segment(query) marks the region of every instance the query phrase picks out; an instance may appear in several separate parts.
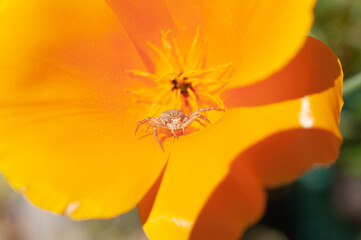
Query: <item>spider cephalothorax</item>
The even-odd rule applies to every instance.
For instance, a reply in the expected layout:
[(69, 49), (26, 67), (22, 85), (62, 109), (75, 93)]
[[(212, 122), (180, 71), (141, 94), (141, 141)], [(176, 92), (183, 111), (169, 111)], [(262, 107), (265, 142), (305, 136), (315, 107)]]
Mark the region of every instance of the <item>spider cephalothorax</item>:
[(169, 130), (174, 136), (174, 137), (178, 138), (177, 132), (180, 130), (182, 131), (183, 135), (185, 135), (185, 130), (193, 121), (197, 121), (199, 123), (204, 126), (204, 124), (197, 118), (199, 118), (210, 123), (210, 121), (204, 116), (200, 114), (200, 112), (211, 111), (211, 110), (224, 111), (224, 109), (212, 107), (207, 108), (201, 108), (197, 110), (189, 116), (185, 114), (179, 110), (168, 110), (160, 114), (158, 118), (148, 117), (139, 122), (138, 123), (135, 132), (136, 135), (139, 126), (148, 122), (148, 126), (146, 132), (150, 127), (154, 127), (153, 128), (154, 135), (158, 143), (163, 150), (162, 144), (160, 142), (158, 136), (158, 129)]

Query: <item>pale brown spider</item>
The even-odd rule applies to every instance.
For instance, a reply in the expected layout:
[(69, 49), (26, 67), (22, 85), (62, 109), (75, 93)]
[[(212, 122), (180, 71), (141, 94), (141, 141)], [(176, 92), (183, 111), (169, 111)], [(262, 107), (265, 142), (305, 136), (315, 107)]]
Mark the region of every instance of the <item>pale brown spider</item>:
[(148, 122), (148, 126), (146, 132), (152, 125), (153, 129), (154, 135), (158, 143), (163, 151), (164, 151), (163, 147), (159, 140), (157, 128), (165, 130), (170, 130), (174, 137), (178, 138), (177, 132), (180, 130), (182, 131), (183, 135), (185, 135), (185, 130), (193, 121), (197, 121), (199, 123), (203, 126), (206, 125), (197, 119), (199, 118), (210, 123), (210, 121), (204, 116), (199, 113), (202, 112), (214, 110), (221, 111), (225, 111), (224, 109), (212, 107), (208, 108), (201, 108), (197, 110), (189, 116), (185, 114), (179, 110), (168, 110), (160, 114), (158, 118), (148, 117), (139, 122), (138, 123), (135, 132), (135, 136), (137, 132), (139, 127), (139, 126)]

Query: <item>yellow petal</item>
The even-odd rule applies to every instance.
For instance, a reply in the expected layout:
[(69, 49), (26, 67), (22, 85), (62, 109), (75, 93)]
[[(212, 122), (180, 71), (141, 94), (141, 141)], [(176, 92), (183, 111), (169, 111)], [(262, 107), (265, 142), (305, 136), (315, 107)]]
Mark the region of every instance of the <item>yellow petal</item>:
[(123, 90), (135, 82), (128, 79), (124, 72), (131, 67), (144, 66), (128, 36), (116, 17), (105, 2), (93, 0), (69, 0), (58, 2), (36, 1), (3, 1), (0, 10), (0, 154), (0, 170), (15, 188), (23, 191), (30, 201), (43, 208), (54, 212), (66, 214), (76, 219), (109, 217), (128, 211), (136, 205), (152, 185), (160, 173), (168, 157), (168, 153), (163, 153), (153, 137), (139, 138), (133, 135), (137, 122), (143, 119), (145, 106), (132, 102), (129, 94)]
[[(324, 88), (318, 92), (309, 91), (309, 95), (289, 101), (254, 107), (239, 107), (228, 110), (218, 122), (204, 131), (180, 139), (176, 144), (169, 161), (148, 219), (145, 229), (150, 238), (161, 239), (183, 239), (201, 232), (206, 239), (216, 239), (217, 231), (221, 229), (228, 238), (233, 240), (235, 235), (241, 234), (245, 227), (255, 220), (262, 208), (261, 194), (257, 192), (257, 184), (251, 181), (252, 186), (239, 184), (246, 169), (253, 174), (266, 186), (275, 186), (293, 180), (310, 167), (317, 163), (328, 164), (334, 161), (338, 154), (338, 149), (342, 138), (338, 129), (339, 117), (342, 105), (342, 77), (341, 67), (337, 58), (333, 57), (330, 66), (337, 67), (338, 75), (330, 74), (320, 80), (331, 83), (329, 88)], [(238, 199), (239, 195), (252, 189), (254, 193), (256, 205), (251, 202), (247, 205), (254, 213), (243, 215), (244, 211), (236, 211), (232, 213), (225, 206), (223, 218), (217, 210), (210, 211), (216, 207), (219, 198), (224, 192), (224, 181), (233, 182), (228, 179), (234, 180), (233, 184), (225, 184), (233, 187), (232, 191), (228, 191), (222, 202), (232, 202), (231, 198)], [(222, 223), (217, 226), (217, 222), (205, 221), (212, 218), (220, 218)], [(318, 44), (326, 53), (332, 51), (322, 44)], [(242, 224), (236, 224), (235, 215), (242, 219)], [(201, 229), (209, 229), (208, 233)]]
[(279, 0), (275, 1), (247, 0), (206, 0), (192, 0), (186, 1), (170, 0), (166, 0), (167, 5), (176, 25), (181, 29), (186, 28), (190, 35), (194, 34), (196, 26), (199, 26), (204, 36), (208, 41), (207, 65), (214, 66), (232, 61), (235, 69), (234, 78), (228, 87), (242, 86), (250, 84), (261, 80), (282, 68), (298, 51), (302, 46), (311, 27), (313, 20), (313, 8), (316, 0), (295, 1)]
[(336, 55), (322, 42), (309, 36), (301, 50), (297, 54), (284, 68), (263, 81), (247, 86), (230, 89), (222, 92), (221, 97), (224, 103), (228, 108), (244, 106), (245, 107), (264, 105), (298, 98), (323, 91), (331, 87), (335, 84), (335, 80), (343, 73)]

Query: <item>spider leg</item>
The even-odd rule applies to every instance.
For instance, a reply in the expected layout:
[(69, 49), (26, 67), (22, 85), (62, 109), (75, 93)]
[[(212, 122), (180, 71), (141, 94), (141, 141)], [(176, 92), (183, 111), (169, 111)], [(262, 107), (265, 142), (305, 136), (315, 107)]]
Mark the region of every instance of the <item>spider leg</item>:
[(165, 121), (160, 117), (157, 117), (155, 120), (162, 125), (165, 125)]
[(189, 120), (183, 125), (187, 126), (190, 125), (195, 119), (200, 118), (206, 121), (211, 124), (211, 122), (204, 116), (199, 113), (202, 112), (214, 110), (219, 111), (225, 111), (224, 109), (212, 107), (208, 107), (210, 108), (201, 108), (197, 110), (191, 115), (189, 116)]
[(188, 121), (185, 122), (182, 126), (182, 128), (185, 128), (189, 126), (193, 121), (197, 121), (199, 123), (203, 126), (205, 126), (205, 124), (201, 122), (196, 118), (198, 118), (202, 119), (210, 124), (212, 123), (209, 120), (209, 119), (202, 115), (198, 113), (194, 114), (196, 113), (192, 114), (189, 118)]
[(197, 114), (197, 117), (202, 119), (209, 123), (210, 124), (211, 124), (210, 120), (204, 116), (200, 114)]
[(135, 136), (138, 130), (140, 125), (144, 124), (149, 121), (155, 119), (151, 117), (148, 117), (144, 119), (139, 122), (138, 122), (137, 126), (135, 130)]
[(190, 115), (188, 119), (182, 124), (182, 128), (186, 128), (187, 127), (194, 121), (199, 117), (197, 116), (201, 114), (193, 114), (191, 115)]
[(170, 129), (175, 138), (178, 138), (178, 136), (174, 131), (174, 129), (170, 128), (172, 129)]
[(185, 130), (186, 125), (184, 123), (188, 122), (189, 120), (189, 116), (187, 115), (186, 114), (183, 120), (183, 123), (181, 129), (182, 127), (182, 132), (184, 136), (186, 135)]
[(153, 126), (157, 126), (160, 127), (164, 125), (165, 124), (164, 120), (159, 117), (155, 118), (152, 118), (148, 124), (147, 128), (146, 128), (145, 132), (147, 132), (152, 125), (153, 123)]
[(158, 135), (158, 133), (156, 127), (153, 127), (154, 136), (156, 139), (159, 145), (163, 152), (164, 152), (163, 146), (162, 145), (159, 140)]
[(148, 125), (145, 131), (146, 133), (148, 131), (151, 125), (152, 121), (151, 120), (148, 124)]
[(186, 128), (182, 127), (182, 132), (185, 137), (186, 133), (185, 135), (185, 129)]
[(205, 124), (198, 119), (193, 120), (197, 122), (204, 127), (207, 126)]
[(194, 115), (198, 114), (200, 112), (210, 111), (214, 110), (218, 111), (222, 111), (224, 112), (225, 110), (220, 108), (210, 107), (208, 108), (200, 108), (194, 112), (191, 116)]

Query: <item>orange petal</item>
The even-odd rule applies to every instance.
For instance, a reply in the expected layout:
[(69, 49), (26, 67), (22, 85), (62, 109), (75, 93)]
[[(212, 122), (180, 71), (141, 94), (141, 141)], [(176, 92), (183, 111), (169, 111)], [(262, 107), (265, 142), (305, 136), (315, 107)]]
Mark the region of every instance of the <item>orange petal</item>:
[(161, 44), (161, 30), (166, 31), (174, 28), (173, 22), (166, 5), (163, 0), (135, 0), (129, 1), (107, 0), (106, 1), (117, 16), (129, 35), (144, 61), (150, 71), (154, 71), (154, 67), (148, 55), (151, 50), (146, 43), (150, 42), (153, 44)]
[[(253, 182), (251, 186), (236, 184), (242, 180), (243, 167), (256, 175), (267, 186), (274, 186), (292, 180), (316, 163), (328, 164), (335, 160), (338, 154), (338, 148), (341, 142), (341, 136), (338, 128), (339, 116), (342, 104), (342, 75), (341, 71), (331, 88), (301, 98), (274, 104), (249, 108), (241, 107), (228, 110), (218, 122), (204, 131), (182, 138), (176, 143), (160, 186), (147, 222), (145, 229), (150, 238), (162, 239), (190, 237), (199, 232), (196, 228), (191, 236), (192, 227), (197, 227), (201, 229), (218, 229), (215, 220), (205, 221), (205, 219), (214, 217), (230, 228), (223, 227), (227, 231), (224, 236), (233, 236), (237, 233), (241, 233), (246, 225), (252, 222), (262, 208), (262, 204), (253, 205), (246, 201), (254, 213), (245, 215), (237, 209), (233, 216), (226, 207), (224, 216), (220, 212), (221, 210), (213, 209), (224, 192), (227, 197), (220, 202), (232, 202), (228, 197), (236, 199), (245, 192), (253, 192), (251, 198), (258, 203), (262, 203), (259, 191)], [(205, 239), (212, 238), (214, 231), (200, 231)], [(238, 175), (241, 180), (233, 179), (236, 183), (230, 184), (228, 179)], [(242, 224), (234, 220), (236, 215), (242, 219)], [(229, 186), (233, 186), (233, 191), (229, 191)], [(224, 181), (228, 182), (224, 188)]]
[(15, 188), (21, 190), (35, 204), (50, 211), (66, 214), (74, 218), (81, 219), (93, 217), (109, 217), (128, 211), (136, 205), (156, 180), (164, 165), (168, 155), (162, 151), (153, 137), (140, 138), (134, 136), (135, 127), (138, 121), (145, 117), (143, 112), (145, 107), (141, 104), (135, 104), (123, 88), (131, 84), (124, 74), (124, 69), (142, 67), (142, 62), (126, 33), (106, 3), (99, 1), (68, 0), (59, 2), (36, 0), (31, 2), (9, 1), (3, 2), (0, 9), (0, 152), (1, 156), (0, 169)]
[(193, 229), (190, 236), (190, 239), (238, 239), (249, 225), (252, 224), (262, 216), (265, 203), (265, 195), (258, 177), (253, 172), (245, 162), (238, 161), (233, 164), (228, 174), (220, 184), (216, 188), (210, 196), (197, 218)]
[(312, 37), (308, 37), (307, 41), (298, 54), (282, 69), (264, 81), (253, 84), (249, 86), (241, 87), (228, 90), (222, 92), (222, 99), (227, 107), (254, 106), (269, 104), (298, 98), (323, 91), (331, 87), (335, 84), (335, 80), (342, 74), (337, 57), (324, 43)]
[(249, 162), (266, 187), (275, 187), (289, 182), (295, 179), (315, 164), (329, 165), (336, 159), (339, 153), (339, 149), (342, 139), (331, 132), (319, 128), (309, 129), (302, 129), (296, 128), (286, 131), (276, 133), (270, 136), (244, 151), (237, 157), (237, 161)]
[(313, 8), (316, 0), (295, 1), (279, 0), (275, 1), (223, 0), (194, 0), (188, 1), (166, 0), (169, 10), (173, 18), (179, 29), (185, 28), (193, 34), (198, 25), (208, 41), (208, 62), (209, 66), (214, 66), (232, 61), (235, 68), (234, 78), (231, 83), (230, 87), (249, 85), (250, 84), (261, 80), (282, 68), (298, 51), (302, 46), (311, 27), (313, 20)]
[[(174, 174), (175, 168), (180, 166), (170, 162), (166, 171), (164, 180), (161, 184), (161, 191), (166, 187), (169, 191), (167, 200), (156, 197), (156, 201), (161, 201), (162, 205), (156, 205), (156, 209), (153, 208), (150, 218), (145, 226), (146, 233), (150, 239), (235, 239), (240, 235), (243, 230), (260, 217), (263, 211), (265, 200), (263, 189), (258, 177), (244, 164), (234, 166), (225, 179), (216, 187), (215, 191), (211, 194), (198, 217), (189, 217), (193, 214), (195, 206), (199, 204), (199, 196), (198, 191), (203, 192), (203, 186), (206, 186), (209, 175), (213, 175), (206, 166), (194, 173), (194, 166), (186, 174), (182, 170), (183, 175), (180, 181), (189, 182), (188, 178), (191, 177), (195, 186), (184, 186), (180, 189), (171, 187), (168, 183), (169, 177)], [(143, 217), (148, 206), (144, 206), (144, 200), (139, 207), (141, 217)], [(180, 190), (180, 194), (175, 193)], [(189, 174), (197, 175), (194, 177)], [(202, 183), (199, 182), (201, 178)]]
[(127, 31), (133, 41), (140, 45), (145, 45), (146, 41), (156, 42), (160, 42), (160, 31), (170, 29), (174, 27), (173, 21), (169, 13), (167, 6), (163, 0), (138, 0), (128, 1), (106, 0), (108, 4), (117, 16), (124, 27)]

